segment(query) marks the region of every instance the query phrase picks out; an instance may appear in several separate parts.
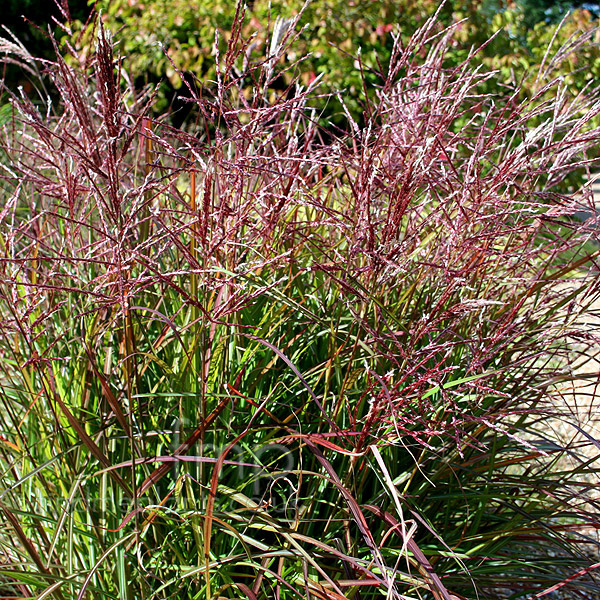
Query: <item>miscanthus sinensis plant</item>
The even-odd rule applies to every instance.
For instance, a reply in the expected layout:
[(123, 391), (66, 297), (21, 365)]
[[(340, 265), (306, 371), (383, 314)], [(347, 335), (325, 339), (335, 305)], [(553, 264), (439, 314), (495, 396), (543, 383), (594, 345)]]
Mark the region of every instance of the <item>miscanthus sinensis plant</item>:
[(560, 589), (574, 598), (598, 598), (595, 465), (576, 444), (559, 439), (550, 425), (565, 418), (555, 400), (575, 387), (570, 367), (575, 352), (592, 352), (597, 337), (580, 316), (598, 296), (594, 218), (581, 224), (571, 217), (578, 209), (593, 212), (591, 194), (562, 195), (558, 186), (570, 171), (588, 169), (597, 148), (598, 89), (592, 87), (573, 98), (552, 75), (552, 56), (537, 81), (537, 94), (523, 100), (518, 87), (500, 98), (481, 95), (480, 88), (494, 74), (465, 64), (447, 71), (444, 60), (455, 30), (433, 35), (433, 18), (403, 47), (398, 41), (374, 103), (365, 101), (365, 127), (348, 120), (348, 132), (320, 131), (310, 107), (319, 83), (274, 92), (285, 52), (299, 30), (297, 22), (274, 21), (270, 59), (253, 64), (250, 42), (239, 37), (244, 13), (240, 7), (213, 91), (194, 82), (188, 88), (193, 118), (180, 130), (147, 115), (153, 97), (128, 86), (126, 57), (116, 55), (108, 32), (98, 25), (95, 55), (43, 63), (44, 76), (59, 102), (12, 92), (2, 128), (0, 239), (0, 469), (0, 589), (4, 598), (104, 598), (391, 599), (538, 598)]

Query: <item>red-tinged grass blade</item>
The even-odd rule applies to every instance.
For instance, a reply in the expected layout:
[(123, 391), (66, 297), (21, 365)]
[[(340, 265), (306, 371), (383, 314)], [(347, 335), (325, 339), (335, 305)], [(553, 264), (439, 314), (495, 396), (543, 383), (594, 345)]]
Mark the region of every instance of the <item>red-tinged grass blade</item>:
[[(382, 569), (384, 575), (386, 570), (381, 557), (379, 549), (368, 526), (367, 522), (358, 504), (349, 491), (345, 488), (331, 464), (312, 441), (305, 440), (307, 445), (325, 470), (334, 486), (340, 493), (346, 503), (365, 542), (372, 553), (374, 562)], [(385, 584), (389, 585), (387, 579)]]
[(13, 528), (15, 533), (26, 550), (28, 555), (30, 556), (38, 568), (43, 573), (49, 573), (42, 561), (35, 547), (23, 530), (18, 519), (9, 508), (5, 506), (1, 506), (3, 513)]
[[(49, 377), (46, 384), (50, 389), (53, 399), (59, 407), (83, 444), (96, 459), (106, 468), (111, 467), (111, 461), (87, 433), (82, 425), (74, 416), (70, 410), (60, 397), (55, 388), (53, 375), (48, 372)], [(130, 499), (133, 495), (130, 487), (119, 474), (111, 469), (110, 475), (126, 494)]]
[(310, 594), (313, 596), (322, 600), (348, 600), (348, 597), (339, 593), (329, 590), (324, 587), (319, 588), (313, 581), (309, 586)]
[(96, 379), (100, 382), (104, 396), (105, 396), (118, 421), (122, 427), (126, 435), (130, 438), (131, 434), (129, 424), (121, 406), (105, 378), (98, 369), (91, 350), (86, 344), (86, 351), (89, 359), (89, 363), (94, 373)]
[(211, 538), (212, 530), (214, 508), (217, 495), (218, 483), (220, 474), (229, 453), (249, 432), (255, 419), (260, 415), (262, 406), (258, 409), (250, 419), (244, 431), (225, 447), (219, 456), (213, 469), (210, 484), (209, 496), (207, 502), (204, 523), (204, 556), (206, 568), (205, 573), (207, 596), (207, 600), (210, 598), (210, 557)]
[(243, 593), (245, 594), (248, 600), (258, 600), (258, 597), (256, 595), (246, 584), (237, 582), (239, 583), (235, 584), (238, 589)]
[[(173, 454), (176, 456), (185, 455), (198, 441), (207, 429), (212, 425), (222, 412), (227, 405), (232, 400), (228, 397), (224, 397), (218, 405), (207, 417), (192, 433), (185, 441), (176, 448)], [(164, 463), (146, 478), (137, 490), (138, 498), (142, 496), (168, 473), (171, 468), (170, 463)]]
[(281, 358), (285, 363), (294, 373), (302, 383), (312, 399), (321, 412), (324, 418), (332, 428), (334, 431), (338, 428), (330, 418), (306, 380), (289, 358), (280, 350), (276, 346), (265, 340), (251, 334), (242, 331), (238, 334), (258, 342), (271, 350)]
[[(445, 600), (452, 600), (452, 596), (434, 570), (432, 566), (414, 540), (410, 537), (403, 541), (416, 560), (418, 569), (425, 579), (430, 582), (430, 587), (432, 592), (436, 598), (442, 598)], [(400, 523), (390, 514), (373, 505), (364, 505), (364, 508), (370, 511), (387, 523), (396, 534), (402, 537), (402, 528)]]
[(88, 588), (96, 572), (101, 568), (104, 561), (119, 547), (129, 540), (135, 537), (137, 535), (135, 532), (128, 535), (126, 535), (120, 538), (106, 550), (89, 572), (84, 582), (83, 583), (77, 596), (77, 600), (83, 600), (86, 596)]
[(582, 576), (591, 572), (596, 569), (600, 568), (600, 563), (596, 563), (579, 571), (567, 578), (563, 581), (548, 588), (541, 592), (540, 592), (533, 596), (531, 596), (529, 600), (533, 600), (537, 598), (541, 598), (563, 587), (572, 581)]
[(574, 423), (570, 423), (570, 425), (574, 428), (581, 434), (587, 438), (596, 448), (600, 450), (600, 441), (594, 437), (588, 432), (583, 429), (576, 424)]

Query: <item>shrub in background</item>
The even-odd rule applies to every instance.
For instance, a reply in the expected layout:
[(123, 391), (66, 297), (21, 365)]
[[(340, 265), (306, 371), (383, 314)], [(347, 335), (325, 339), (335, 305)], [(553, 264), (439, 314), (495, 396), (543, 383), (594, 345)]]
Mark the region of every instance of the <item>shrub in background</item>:
[(495, 75), (468, 62), (448, 68), (456, 27), (440, 35), (434, 18), (391, 51), (389, 71), (374, 100), (364, 97), (366, 124), (358, 124), (348, 110), (349, 134), (323, 137), (310, 104), (319, 93), (316, 81), (272, 96), (283, 56), (293, 52), (298, 25), (275, 21), (268, 60), (247, 61), (252, 41), (243, 38), (244, 14), (238, 8), (225, 50), (216, 59), (214, 95), (187, 90), (200, 118), (182, 130), (150, 115), (152, 98), (125, 86), (127, 62), (116, 59), (107, 31), (98, 28), (94, 54), (57, 60), (46, 68), (62, 99), (59, 107), (44, 106), (25, 96), (11, 96), (12, 118), (2, 128), (4, 197), (0, 230), (1, 488), (1, 587), (6, 597), (69, 598), (411, 598), (542, 597), (562, 587), (575, 596), (597, 595), (595, 526), (594, 462), (580, 458), (573, 469), (560, 466), (565, 454), (578, 458), (579, 447), (562, 445), (547, 425), (554, 395), (573, 384), (569, 368), (573, 342), (594, 345), (594, 331), (580, 329), (578, 316), (596, 297), (596, 251), (587, 252), (594, 224), (575, 226), (569, 216), (591, 197), (576, 200), (553, 191), (570, 170), (587, 168), (599, 132), (591, 124), (600, 110), (596, 89), (573, 98), (559, 79), (541, 85), (527, 103), (518, 87), (504, 100), (482, 93)]
[[(416, 2), (399, 2), (395, 0), (370, 0), (366, 2), (335, 0), (290, 1), (254, 0), (243, 27), (245, 36), (256, 35), (248, 50), (249, 59), (259, 61), (268, 58), (270, 33), (276, 17), (292, 18), (302, 12), (303, 31), (290, 51), (280, 57), (288, 66), (295, 65), (272, 83), (278, 90), (284, 89), (297, 75), (305, 86), (316, 76), (324, 77), (322, 90), (343, 90), (346, 104), (353, 118), (364, 125), (364, 106), (361, 99), (365, 91), (375, 101), (375, 89), (385, 80), (394, 45), (392, 31), (400, 30), (404, 44), (430, 15), (436, 12), (439, 3), (428, 0)], [(597, 77), (599, 60), (595, 17), (588, 10), (576, 9), (562, 25), (533, 21), (532, 17), (541, 13), (521, 3), (507, 5), (489, 0), (454, 0), (441, 5), (436, 22), (437, 31), (462, 20), (445, 57), (447, 67), (457, 67), (468, 56), (473, 47), (483, 46), (479, 54), (471, 59), (473, 64), (484, 63), (488, 69), (500, 69), (500, 76), (489, 82), (488, 92), (503, 96), (507, 84), (520, 86), (522, 97), (530, 98), (538, 92), (533, 81), (522, 80), (528, 72), (543, 72), (547, 62), (544, 58), (548, 46), (552, 42), (552, 57), (567, 48), (574, 33), (585, 32), (595, 40), (559, 64), (560, 72), (567, 80), (569, 92), (575, 95)], [(222, 32), (220, 51), (225, 52), (228, 34), (235, 12), (235, 3), (214, 0), (129, 2), (124, 0), (103, 0), (96, 5), (102, 9), (105, 26), (119, 33), (119, 49), (128, 59), (128, 70), (138, 85), (163, 81), (158, 111), (163, 112), (183, 85), (178, 69), (198, 79), (201, 86), (210, 87), (215, 85), (214, 55), (215, 29)], [(324, 114), (323, 125), (344, 127), (348, 125), (339, 102), (333, 98), (316, 104)], [(88, 52), (93, 51), (92, 26), (83, 40)], [(563, 14), (565, 8), (556, 3), (557, 14)], [(80, 34), (81, 24), (74, 23), (73, 28)], [(357, 68), (359, 52), (362, 72)]]

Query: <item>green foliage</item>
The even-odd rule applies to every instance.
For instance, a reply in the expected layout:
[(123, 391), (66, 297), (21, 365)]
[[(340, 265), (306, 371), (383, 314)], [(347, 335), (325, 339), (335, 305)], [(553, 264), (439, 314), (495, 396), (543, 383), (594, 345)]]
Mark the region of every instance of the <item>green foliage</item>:
[[(311, 0), (302, 15), (303, 30), (293, 48), (281, 58), (290, 68), (275, 85), (279, 94), (298, 73), (304, 86), (318, 76), (323, 76), (322, 92), (340, 91), (350, 114), (359, 123), (364, 122), (364, 105), (360, 100), (365, 91), (373, 99), (384, 78), (390, 60), (394, 34), (399, 33), (405, 43), (427, 17), (435, 12), (437, 4), (431, 0), (400, 2), (389, 0), (374, 0), (367, 2), (351, 2), (339, 0)], [(119, 51), (127, 58), (130, 72), (138, 84), (164, 81), (157, 109), (161, 113), (183, 82), (178, 71), (194, 74), (200, 86), (215, 86), (214, 54), (215, 30), (220, 32), (219, 51), (222, 55), (226, 51), (236, 3), (214, 0), (129, 2), (125, 0), (102, 0), (97, 6), (104, 11), (104, 22), (111, 31), (118, 31)], [(475, 62), (480, 61), (489, 68), (499, 69), (502, 76), (492, 93), (502, 93), (502, 84), (516, 84), (527, 74), (542, 71), (542, 83), (549, 77), (564, 76), (569, 93), (576, 94), (595, 76), (600, 63), (597, 44), (590, 44), (582, 54), (561, 62), (559, 70), (549, 70), (544, 58), (548, 47), (552, 43), (551, 56), (561, 47), (567, 48), (573, 31), (592, 31), (596, 21), (587, 10), (576, 10), (559, 31), (545, 22), (537, 24), (541, 13), (524, 4), (501, 5), (490, 0), (452, 1), (441, 7), (436, 31), (465, 18), (460, 34), (453, 39), (454, 49), (447, 54), (447, 66), (458, 66), (468, 55), (471, 48), (484, 45)], [(281, 1), (256, 0), (246, 15), (243, 26), (243, 37), (255, 36), (247, 55), (251, 61), (264, 61), (269, 53), (267, 40), (277, 18), (289, 18), (299, 13), (304, 4), (301, 0)], [(338, 99), (332, 98), (317, 104), (326, 123), (348, 127), (346, 116)], [(522, 93), (529, 96), (537, 91), (525, 84)], [(356, 68), (359, 56), (362, 72)]]
[(586, 6), (591, 6), (596, 9), (595, 13), (597, 17), (598, 5), (592, 2), (587, 2), (584, 0), (519, 0), (517, 3), (523, 15), (523, 21), (526, 27), (531, 28), (540, 23), (557, 23), (569, 12)]

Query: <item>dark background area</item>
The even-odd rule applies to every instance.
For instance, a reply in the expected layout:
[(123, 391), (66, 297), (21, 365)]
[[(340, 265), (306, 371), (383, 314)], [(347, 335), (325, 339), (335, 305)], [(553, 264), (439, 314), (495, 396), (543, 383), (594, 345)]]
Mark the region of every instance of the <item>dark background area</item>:
[[(54, 0), (3, 0), (2, 5), (2, 16), (0, 23), (14, 35), (25, 47), (32, 56), (51, 59), (55, 56), (52, 44), (47, 35), (48, 27), (56, 32), (56, 22), (65, 22), (63, 11), (72, 19), (86, 20), (92, 9), (88, 4), (87, 0), (71, 0), (61, 3), (63, 12)], [(28, 89), (29, 76), (15, 65), (5, 63), (0, 72), (7, 88), (15, 90), (21, 85)], [(4, 37), (8, 35), (6, 31), (1, 31), (0, 36)]]
[[(28, 23), (29, 20), (40, 28), (45, 30), (50, 25), (54, 28), (53, 18), (59, 21), (64, 20), (61, 11), (54, 0), (5, 0), (2, 4), (3, 13), (2, 24), (13, 32), (25, 45), (33, 55), (37, 54), (46, 56), (53, 51), (51, 46), (41, 31)], [(527, 25), (531, 27), (540, 22), (554, 23), (558, 21), (570, 10), (581, 7), (588, 9), (597, 17), (600, 12), (600, 4), (583, 0), (517, 0), (516, 4), (522, 7), (527, 19)], [(85, 20), (89, 15), (92, 9), (87, 0), (59, 0), (63, 10), (67, 9), (72, 19)], [(492, 0), (486, 8), (492, 13), (500, 9), (500, 3)], [(452, 0), (448, 4), (452, 7)]]
[[(54, 27), (53, 19), (64, 20), (60, 9), (53, 0), (5, 0), (2, 4), (2, 24), (13, 32), (28, 48), (34, 54), (34, 48), (29, 48), (29, 42), (43, 49), (48, 49), (48, 44), (41, 32), (27, 22), (28, 20), (45, 30), (49, 24)], [(86, 19), (92, 9), (86, 0), (68, 0), (60, 4), (67, 9), (72, 19)]]

